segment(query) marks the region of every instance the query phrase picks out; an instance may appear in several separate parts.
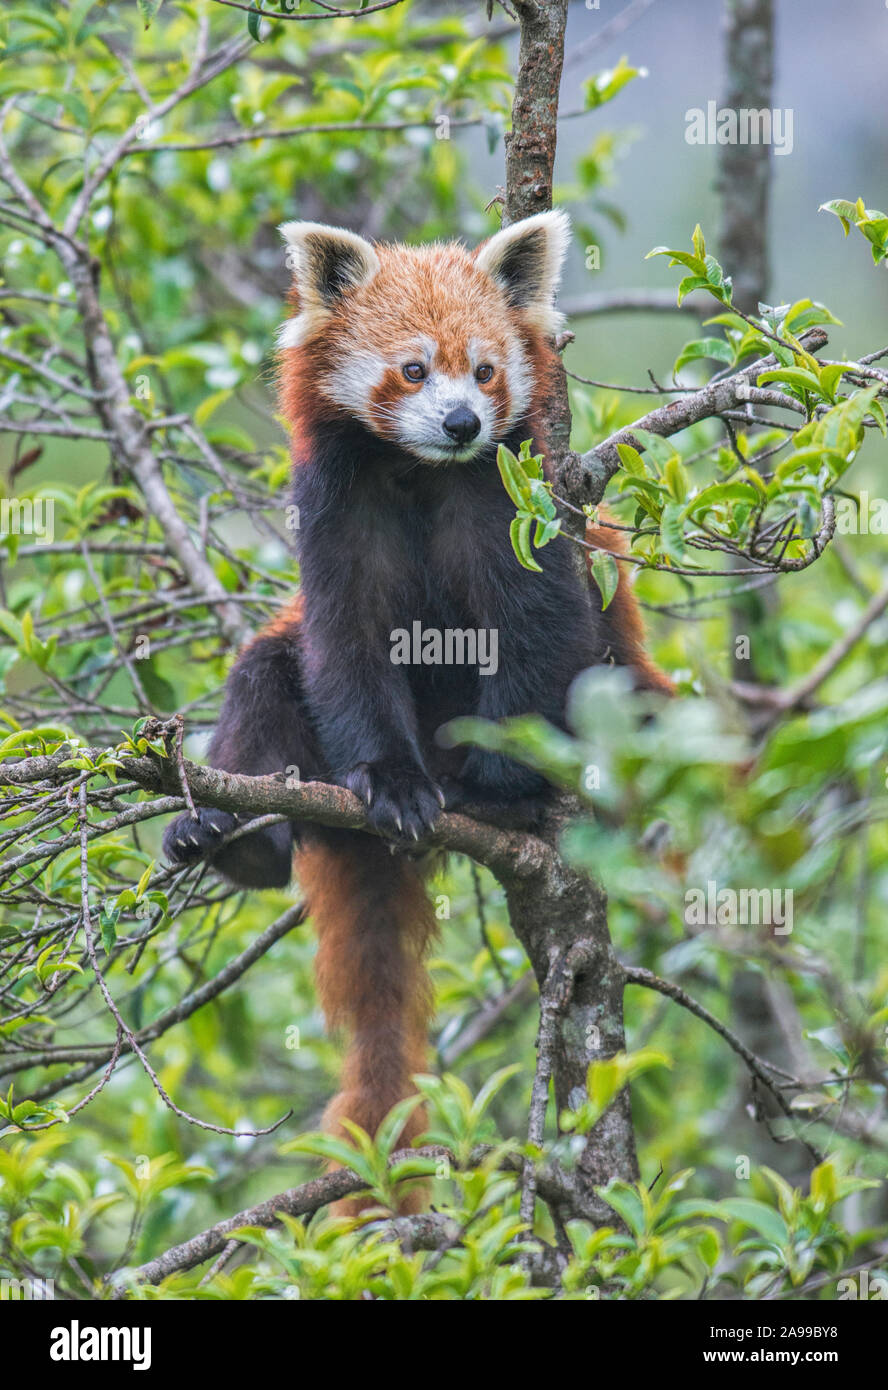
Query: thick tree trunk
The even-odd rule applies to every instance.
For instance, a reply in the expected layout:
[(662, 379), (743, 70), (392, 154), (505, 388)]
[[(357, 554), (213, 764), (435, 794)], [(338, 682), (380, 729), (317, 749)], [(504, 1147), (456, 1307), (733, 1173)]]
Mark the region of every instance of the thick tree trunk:
[[(733, 301), (743, 312), (756, 314), (759, 302), (766, 297), (769, 277), (768, 256), (768, 216), (771, 173), (771, 147), (763, 143), (719, 144), (719, 187), (722, 213), (719, 258), (733, 276)], [(724, 13), (725, 87), (720, 106), (731, 109), (772, 109), (773, 100), (774, 56), (774, 21), (772, 0), (726, 0)]]
[[(543, 0), (538, 4), (524, 0), (517, 6), (521, 27), (518, 73), (512, 107), (512, 130), (506, 137), (506, 185), (502, 219), (504, 226), (551, 208), (554, 163), (557, 144), (557, 118), (569, 0)], [(565, 374), (559, 373), (543, 425), (549, 456), (556, 468), (569, 448), (571, 421)]]
[[(591, 1060), (608, 1058), (625, 1048), (623, 1016), (624, 977), (609, 937), (606, 894), (599, 884), (572, 870), (555, 854), (537, 874), (504, 881), (513, 929), (528, 953), (541, 993), (541, 1023), (538, 1048), (551, 1050), (551, 1056), (540, 1056), (544, 1080), (550, 1067), (557, 1109), (580, 1105), (586, 1097), (586, 1073)], [(521, 28), (518, 73), (512, 111), (513, 127), (507, 138), (504, 226), (550, 208), (557, 137), (557, 117), (569, 0), (522, 0), (517, 6)], [(577, 1167), (574, 1203), (590, 1221), (614, 1221), (614, 1213), (595, 1194), (594, 1188), (615, 1176), (629, 1181), (639, 1176), (628, 1087), (589, 1134)], [(569, 464), (571, 421), (565, 372), (559, 370), (544, 422), (547, 455), (558, 477)], [(553, 847), (564, 818), (562, 807), (544, 836)], [(577, 548), (578, 567), (585, 583), (585, 560)]]
[[(547, 859), (538, 874), (507, 882), (506, 889), (511, 923), (530, 960), (540, 988), (541, 1024), (538, 1047), (549, 1047), (552, 1055), (541, 1060), (551, 1068), (557, 1114), (567, 1107), (576, 1108), (586, 1100), (586, 1075), (590, 1061), (609, 1058), (625, 1048), (623, 1013), (624, 974), (609, 937), (606, 894), (599, 884), (569, 868), (559, 856)], [(638, 1173), (629, 1091), (627, 1087), (588, 1135), (571, 1187), (572, 1215), (581, 1215), (594, 1222), (614, 1222), (614, 1213), (594, 1192), (612, 1177), (633, 1181)], [(546, 838), (555, 838), (564, 816), (547, 830)], [(575, 813), (577, 808), (571, 804), (562, 809)]]

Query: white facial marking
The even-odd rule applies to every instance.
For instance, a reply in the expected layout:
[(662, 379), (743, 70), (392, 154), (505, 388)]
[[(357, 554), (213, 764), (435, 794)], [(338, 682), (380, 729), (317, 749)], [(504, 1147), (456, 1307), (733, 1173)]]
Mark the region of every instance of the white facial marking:
[[(495, 402), (482, 392), (472, 372), (455, 378), (432, 369), (419, 391), (406, 396), (400, 403), (394, 415), (399, 442), (418, 456), (430, 462), (468, 461), (494, 438), (498, 425)], [(444, 418), (460, 405), (470, 410), (478, 417), (481, 426), (478, 435), (461, 447), (448, 437), (443, 425)]]
[(477, 370), (478, 366), (488, 363), (496, 366), (496, 360), (489, 352), (485, 351), (483, 343), (477, 339), (470, 339), (467, 348), (467, 352), (471, 368), (473, 372)]
[[(318, 389), (329, 399), (363, 421), (373, 432), (392, 438), (418, 457), (433, 463), (466, 462), (487, 445), (501, 438), (527, 410), (532, 392), (532, 374), (520, 342), (510, 342), (505, 362), (479, 339), (471, 339), (466, 347), (472, 371), (454, 377), (434, 368), (438, 347), (432, 339), (422, 334), (401, 349), (395, 360), (366, 348), (351, 349), (321, 381)], [(400, 372), (410, 362), (422, 363), (428, 373), (418, 390), (409, 391), (395, 404), (375, 404), (371, 397), (389, 369)], [(479, 434), (461, 446), (446, 434), (443, 423), (448, 413), (461, 406), (473, 412), (480, 422)], [(506, 418), (501, 415), (498, 400), (485, 393), (474, 376), (478, 366), (492, 364), (496, 373), (505, 372), (510, 406)]]
[(368, 349), (357, 349), (348, 353), (321, 381), (321, 388), (324, 394), (335, 403), (356, 414), (367, 423), (373, 424), (370, 400), (371, 393), (382, 381), (387, 365), (385, 359)]
[(508, 419), (501, 422), (501, 427), (504, 432), (529, 410), (533, 392), (533, 376), (522, 347), (518, 340), (510, 341), (505, 369), (509, 393), (510, 407)]

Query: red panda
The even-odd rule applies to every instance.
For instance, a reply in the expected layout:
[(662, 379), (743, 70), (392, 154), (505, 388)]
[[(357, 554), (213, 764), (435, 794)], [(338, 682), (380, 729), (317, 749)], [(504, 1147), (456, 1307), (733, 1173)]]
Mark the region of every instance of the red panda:
[[(364, 801), (372, 833), (280, 824), (223, 844), (236, 819), (228, 813), (203, 809), (197, 823), (182, 815), (166, 830), (165, 853), (176, 863), (204, 857), (236, 885), (267, 887), (288, 883), (296, 840), (296, 870), (319, 934), (316, 979), (328, 1022), (351, 1033), (341, 1092), (327, 1110), (329, 1127), (347, 1118), (372, 1134), (393, 1104), (412, 1092), (411, 1075), (424, 1069), (433, 998), (423, 963), (436, 929), (420, 862), (406, 850), (432, 828), (442, 808), (465, 798), (510, 802), (545, 794), (540, 776), (495, 752), (444, 747), (435, 735), (451, 718), (472, 713), (496, 719), (533, 711), (563, 725), (567, 690), (579, 671), (604, 661), (626, 665), (641, 687), (666, 691), (672, 687), (645, 654), (638, 610), (625, 578), (604, 613), (596, 586), (580, 584), (566, 538), (557, 538), (544, 551), (542, 574), (522, 570), (508, 539), (513, 507), (497, 475), (496, 448), (503, 441), (516, 452), (524, 439), (544, 453), (539, 421), (556, 361), (550, 338), (561, 322), (553, 303), (568, 238), (568, 218), (553, 210), (501, 230), (472, 253), (458, 244), (373, 245), (350, 231), (297, 221), (282, 228), (294, 274), (290, 316), (280, 333), (280, 397), (292, 434), (293, 500), (299, 511), (300, 594), (243, 649), (231, 671), (208, 761), (223, 770), (259, 775), (298, 767), (302, 780), (327, 780), (348, 787)], [(497, 670), (462, 664), (395, 663), (393, 637), (418, 622), (424, 630), (497, 633)], [(407, 1124), (402, 1141), (410, 1143), (424, 1124), (419, 1110)], [(590, 540), (614, 549), (613, 532), (589, 529)]]

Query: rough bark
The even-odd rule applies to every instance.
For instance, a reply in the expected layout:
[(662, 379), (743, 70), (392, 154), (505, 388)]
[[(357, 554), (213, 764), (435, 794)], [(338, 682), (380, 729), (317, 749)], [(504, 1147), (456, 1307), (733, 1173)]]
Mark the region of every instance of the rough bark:
[[(502, 222), (506, 226), (552, 207), (553, 172), (557, 142), (557, 122), (568, 0), (548, 0), (547, 4), (524, 0), (517, 8), (520, 20), (519, 66), (512, 108), (512, 130), (506, 137), (506, 180)], [(555, 468), (569, 449), (571, 421), (565, 374), (558, 372), (543, 424), (549, 457)]]
[[(555, 854), (542, 860), (536, 873), (504, 881), (512, 926), (527, 953), (540, 987), (542, 1020), (539, 1045), (551, 1045), (550, 1065), (557, 1113), (581, 1105), (586, 1098), (586, 1078), (589, 1062), (606, 1059), (625, 1049), (623, 1012), (624, 972), (613, 950), (608, 928), (606, 895), (600, 884), (571, 868)], [(594, 1222), (614, 1222), (614, 1212), (596, 1195), (595, 1188), (615, 1177), (629, 1181), (639, 1177), (629, 1091), (627, 1087), (588, 1135), (576, 1168), (576, 1181), (571, 1190), (571, 1211), (561, 1215), (581, 1215)], [(564, 802), (547, 828), (546, 838), (555, 837), (574, 806)]]
[[(623, 974), (609, 938), (606, 895), (599, 883), (571, 870), (553, 849), (568, 807), (563, 804), (550, 819), (543, 835), (554, 851), (540, 862), (536, 873), (504, 879), (512, 925), (531, 961), (541, 994), (540, 1069), (544, 1082), (551, 1071), (557, 1111), (581, 1103), (586, 1095), (586, 1074), (590, 1061), (610, 1057), (625, 1048), (623, 1017)], [(537, 4), (524, 0), (517, 7), (521, 28), (519, 64), (507, 150), (504, 226), (552, 207), (552, 184), (557, 141), (557, 116), (569, 0)], [(594, 1188), (615, 1176), (630, 1181), (639, 1176), (628, 1088), (589, 1134), (577, 1168), (574, 1206), (592, 1221), (613, 1221), (613, 1212), (596, 1196)], [(558, 480), (573, 458), (570, 449), (571, 418), (565, 372), (558, 370), (542, 424), (549, 461)], [(585, 559), (576, 547), (578, 570), (585, 583)]]
[[(768, 285), (768, 214), (771, 173), (771, 148), (766, 144), (739, 143), (718, 145), (721, 216), (720, 258), (733, 277), (733, 300), (744, 313), (756, 314), (759, 302), (766, 297)], [(725, 88), (720, 106), (731, 109), (771, 109), (773, 102), (774, 50), (774, 21), (772, 0), (726, 0), (724, 15), (724, 42), (726, 63)]]

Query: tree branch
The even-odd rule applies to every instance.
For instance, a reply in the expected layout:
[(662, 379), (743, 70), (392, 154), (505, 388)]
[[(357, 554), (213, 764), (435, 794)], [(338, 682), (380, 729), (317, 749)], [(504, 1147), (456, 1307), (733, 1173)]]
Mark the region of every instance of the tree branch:
[(569, 319), (611, 314), (630, 313), (658, 313), (685, 314), (700, 319), (704, 312), (702, 298), (687, 296), (679, 306), (674, 290), (630, 290), (594, 291), (575, 296), (569, 296), (560, 300), (560, 307)]
[[(277, 941), (304, 922), (306, 911), (304, 904), (298, 904), (285, 912), (251, 941), (248, 947), (202, 985), (191, 991), (152, 1022), (134, 1033), (135, 1041), (141, 1046), (147, 1045), (218, 996), (244, 975)], [(29, 1097), (36, 1100), (45, 1099), (88, 1077), (114, 1055), (117, 1048), (117, 1043), (90, 1051), (74, 1048), (28, 1054), (21, 1065), (0, 1065), (0, 1076), (41, 1065), (73, 1064), (82, 1061), (86, 1064), (76, 1071), (49, 1083)], [(125, 1037), (119, 1049), (123, 1053), (130, 1051), (129, 1039)]]
[[(768, 1070), (769, 1064), (752, 1052), (736, 1034), (678, 985), (657, 976), (647, 969), (636, 967), (623, 967), (626, 983), (632, 983), (654, 990), (671, 999), (703, 1021), (728, 1043), (731, 1048), (740, 1056), (753, 1076), (772, 1096), (784, 1115), (797, 1131), (797, 1117)], [(797, 1134), (816, 1164), (823, 1161), (823, 1155), (801, 1135)]]
[[(705, 419), (718, 416), (756, 401), (761, 391), (754, 384), (759, 375), (777, 365), (777, 359), (770, 354), (725, 378), (709, 383), (698, 391), (659, 407), (619, 430), (582, 455), (572, 454), (566, 461), (557, 485), (572, 502), (596, 504), (601, 501), (608, 482), (621, 468), (617, 445), (626, 442), (640, 449), (642, 445), (633, 435), (634, 430), (641, 429), (665, 437), (670, 437)], [(808, 352), (817, 352), (828, 342), (828, 335), (820, 328), (811, 328), (799, 339)], [(791, 398), (776, 400), (770, 397), (762, 403), (786, 405)]]
[(777, 714), (785, 714), (807, 705), (811, 697), (851, 652), (867, 631), (888, 608), (888, 584), (873, 596), (855, 621), (830, 648), (808, 674), (793, 685), (784, 689), (743, 682), (732, 682), (730, 688), (733, 694), (747, 704), (766, 706)]
[[(322, 1207), (366, 1190), (366, 1181), (351, 1169), (340, 1168), (299, 1186), (282, 1192), (211, 1227), (142, 1266), (118, 1271), (113, 1278), (113, 1298), (125, 1298), (132, 1284), (156, 1284), (176, 1273), (184, 1272), (221, 1254), (237, 1230), (250, 1226), (272, 1227), (279, 1223), (281, 1214), (298, 1217), (311, 1215)], [(402, 1238), (406, 1232), (415, 1248), (440, 1248), (442, 1240), (453, 1240), (452, 1222), (443, 1230), (441, 1217), (433, 1213), (419, 1218), (395, 1219), (389, 1224), (393, 1238)], [(563, 1182), (559, 1173), (545, 1170), (537, 1176), (540, 1192), (552, 1203), (563, 1203), (570, 1199), (570, 1185)], [(458, 1167), (450, 1150), (440, 1145), (427, 1145), (420, 1148), (396, 1151), (389, 1159), (390, 1168), (405, 1160), (420, 1157), (436, 1160), (444, 1159)], [(498, 1165), (502, 1170), (519, 1172), (523, 1161), (516, 1155), (505, 1154)], [(490, 1154), (490, 1146), (483, 1145), (473, 1151), (466, 1167), (476, 1167)]]

